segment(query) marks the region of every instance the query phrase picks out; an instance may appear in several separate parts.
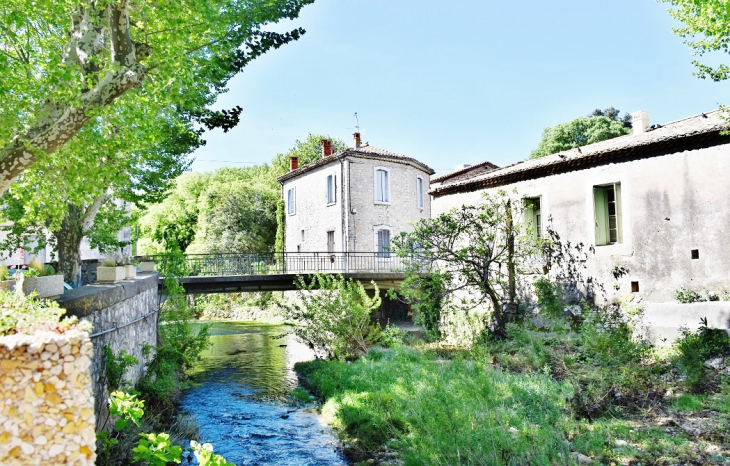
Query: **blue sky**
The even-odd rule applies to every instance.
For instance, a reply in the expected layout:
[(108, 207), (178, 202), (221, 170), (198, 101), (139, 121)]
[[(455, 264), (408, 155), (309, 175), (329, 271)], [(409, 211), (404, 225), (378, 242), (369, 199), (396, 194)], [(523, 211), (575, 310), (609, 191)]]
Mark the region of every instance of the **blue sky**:
[(281, 31), (302, 26), (308, 31), (299, 41), (269, 52), (248, 65), (244, 72), (230, 81), (229, 92), (219, 98), (218, 108), (244, 107), (240, 125), (228, 133), (217, 130), (206, 134), (208, 144), (195, 153), (194, 171), (209, 171), (226, 165), (240, 167), (269, 162), (275, 154), (285, 152), (309, 133), (325, 133), (350, 143), (355, 125), (354, 111), (358, 113), (364, 142), (419, 159), (443, 174), (458, 164), (488, 160), (501, 166), (525, 159), (538, 143), (543, 129), (591, 112), (595, 108), (615, 107), (623, 111), (649, 110), (652, 123), (664, 123), (717, 108), (719, 103), (730, 103), (726, 85), (693, 77), (692, 53), (670, 29), (677, 24), (666, 11), (666, 5), (652, 0), (527, 0), (504, 2), (481, 0), (317, 0), (296, 19), (273, 27)]

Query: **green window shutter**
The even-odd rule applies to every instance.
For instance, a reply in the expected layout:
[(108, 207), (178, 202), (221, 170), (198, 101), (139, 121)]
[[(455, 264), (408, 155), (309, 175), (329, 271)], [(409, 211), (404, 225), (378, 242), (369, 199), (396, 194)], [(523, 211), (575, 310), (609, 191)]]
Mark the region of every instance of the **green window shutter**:
[(599, 187), (594, 187), (594, 207), (595, 217), (596, 239), (596, 245), (604, 245), (608, 244), (608, 219), (607, 204), (605, 192), (605, 188)]
[(525, 220), (526, 226), (534, 230), (536, 225), (535, 218), (535, 214), (534, 203), (529, 199), (524, 201), (524, 206), (525, 212), (524, 210)]
[(615, 197), (616, 201), (616, 207), (617, 231), (618, 243), (623, 243), (622, 226), (622, 208), (621, 191), (621, 187), (620, 183), (616, 183), (614, 186)]

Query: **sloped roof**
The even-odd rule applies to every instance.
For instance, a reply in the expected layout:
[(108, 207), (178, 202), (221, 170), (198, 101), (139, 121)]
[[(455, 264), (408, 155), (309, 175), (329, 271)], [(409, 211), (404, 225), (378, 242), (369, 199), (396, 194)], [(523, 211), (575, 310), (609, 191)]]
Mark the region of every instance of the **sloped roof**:
[(283, 182), (320, 167), (349, 156), (353, 156), (404, 164), (419, 168), (430, 175), (436, 173), (433, 169), (413, 158), (368, 145), (357, 148), (348, 148), (327, 157), (323, 157), (313, 162), (291, 171), (277, 178), (278, 182)]
[(431, 184), (436, 183), (454, 182), (474, 177), (499, 168), (499, 167), (488, 161), (484, 161), (479, 163), (435, 177), (430, 179)]
[(730, 137), (721, 136), (720, 131), (729, 128), (720, 109), (686, 118), (662, 125), (654, 125), (647, 132), (640, 134), (631, 134), (535, 159), (523, 161), (464, 180), (435, 188), (429, 192), (436, 197), (457, 192), (466, 192), (528, 179), (537, 178), (566, 171), (570, 171), (598, 164), (623, 161), (635, 157), (647, 157), (730, 142)]

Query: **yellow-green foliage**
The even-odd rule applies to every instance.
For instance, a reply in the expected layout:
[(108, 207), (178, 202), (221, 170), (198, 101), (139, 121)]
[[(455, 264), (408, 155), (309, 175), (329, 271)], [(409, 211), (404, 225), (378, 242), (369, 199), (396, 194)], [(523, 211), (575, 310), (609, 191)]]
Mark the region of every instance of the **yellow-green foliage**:
[(311, 384), (316, 394), (326, 400), (322, 411), (346, 436), (351, 446), (349, 453), (355, 460), (364, 459), (383, 445), (397, 449), (406, 465), (505, 464), (564, 464), (571, 452), (560, 425), (565, 421), (566, 403), (572, 392), (571, 386), (540, 373), (522, 375), (506, 373), (494, 368), (487, 357), (476, 355), (472, 358), (441, 361), (408, 348), (403, 347), (395, 350), (372, 349), (368, 355), (353, 363), (318, 361), (297, 364), (297, 369)]
[(86, 322), (77, 323), (77, 317), (62, 317), (66, 310), (59, 307), (58, 302), (28, 297), (8, 292), (0, 291), (0, 336), (18, 333), (32, 333), (42, 330), (54, 331), (62, 333), (75, 327), (90, 331), (90, 324)]
[(342, 360), (346, 358), (363, 354), (367, 351), (369, 346), (380, 340), (380, 326), (371, 322), (371, 313), (381, 306), (381, 300), (377, 286), (373, 281), (374, 295), (370, 297), (362, 284), (355, 280), (345, 280), (342, 276), (322, 275), (316, 274), (308, 284), (300, 275), (296, 280), (298, 303), (284, 310), (286, 317), (298, 323), (294, 330), (295, 334), (323, 356)]

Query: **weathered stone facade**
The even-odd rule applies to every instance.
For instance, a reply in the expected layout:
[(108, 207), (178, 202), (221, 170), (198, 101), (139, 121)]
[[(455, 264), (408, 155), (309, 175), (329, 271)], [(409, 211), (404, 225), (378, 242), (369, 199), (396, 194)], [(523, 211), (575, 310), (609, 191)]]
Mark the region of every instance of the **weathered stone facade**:
[(96, 445), (94, 401), (90, 372), (92, 345), (87, 333), (79, 330), (71, 330), (61, 334), (50, 332), (39, 332), (32, 335), (15, 335), (0, 337), (0, 463), (7, 466), (24, 465), (94, 465), (96, 456)]
[[(730, 227), (730, 210), (725, 203), (727, 179), (730, 174), (730, 145), (720, 132), (726, 125), (720, 112), (710, 112), (661, 126), (651, 131), (621, 137), (535, 160), (526, 161), (454, 184), (436, 184), (432, 192), (434, 217), (460, 205), (476, 205), (485, 192), (492, 193), (503, 190), (527, 199), (539, 199), (542, 222), (542, 236), (548, 236), (548, 227), (559, 235), (558, 243), (565, 249), (564, 264), (572, 260), (573, 274), (565, 274), (557, 281), (568, 282), (586, 297), (602, 302), (666, 303), (674, 301), (674, 290), (685, 287), (699, 292), (703, 289), (720, 294), (730, 291), (730, 250), (725, 242)], [(595, 189), (610, 185), (621, 186), (616, 195), (620, 203), (617, 214), (621, 234), (618, 241), (602, 245), (598, 239), (598, 218)], [(703, 315), (718, 323), (711, 314), (723, 306), (698, 306), (705, 314), (684, 313), (683, 325), (696, 327)], [(653, 312), (654, 326), (662, 326), (661, 313)], [(666, 316), (678, 316), (678, 310), (666, 306)], [(549, 275), (555, 279), (558, 268), (553, 263)], [(679, 320), (671, 318), (676, 331)], [(730, 328), (726, 320), (723, 328)]]
[[(357, 149), (350, 149), (313, 163), (314, 167), (303, 167), (289, 177), (282, 177), (282, 194), (287, 206), (285, 238), (286, 252), (328, 252), (328, 245), (335, 252), (373, 252), (377, 250), (377, 230), (388, 229), (392, 239), (401, 232), (410, 230), (410, 223), (430, 217), (429, 177), (433, 170), (417, 161), (368, 146)], [(389, 202), (377, 202), (375, 195), (375, 169), (382, 169), (388, 172)], [(335, 181), (335, 200), (328, 203), (327, 176), (333, 176)], [(288, 213), (289, 202), (288, 192), (293, 189), (295, 202), (294, 213)], [(419, 177), (422, 184), (422, 204), (419, 207), (417, 185)], [(334, 242), (331, 247), (328, 243), (328, 232), (334, 232)]]
[(154, 311), (158, 309), (158, 274), (138, 275), (137, 278), (107, 285), (91, 285), (68, 291), (58, 300), (60, 306), (67, 310), (67, 314), (92, 323), (92, 335), (104, 331), (120, 327), (116, 330), (93, 338), (94, 355), (91, 366), (91, 374), (94, 384), (94, 395), (97, 402), (95, 407), (97, 416), (102, 423), (106, 419), (108, 391), (102, 380), (104, 363), (103, 356), (103, 348), (108, 344), (116, 355), (123, 350), (138, 359), (139, 363), (128, 370), (125, 377), (133, 386), (143, 376), (145, 359), (143, 349), (145, 345), (156, 345), (158, 314)]

